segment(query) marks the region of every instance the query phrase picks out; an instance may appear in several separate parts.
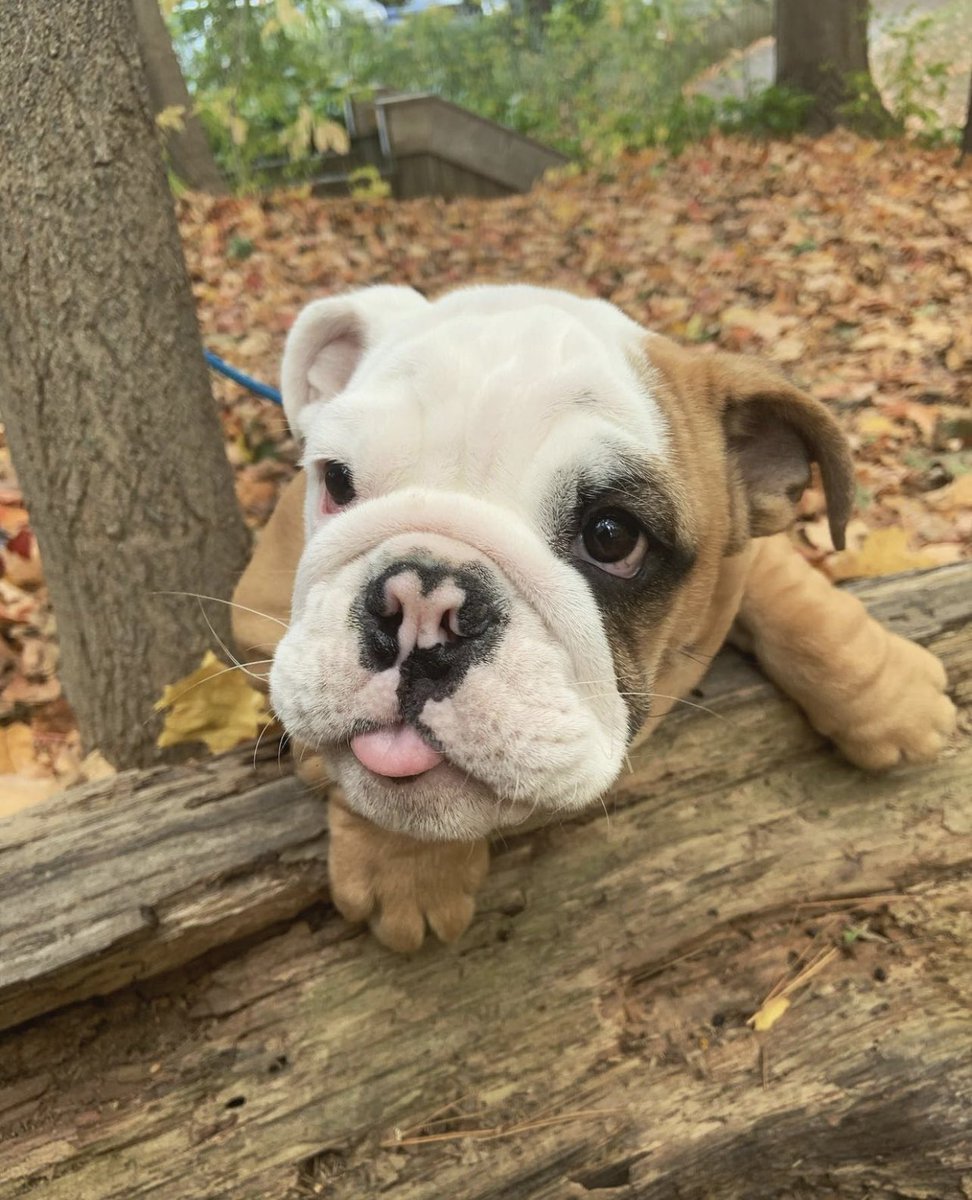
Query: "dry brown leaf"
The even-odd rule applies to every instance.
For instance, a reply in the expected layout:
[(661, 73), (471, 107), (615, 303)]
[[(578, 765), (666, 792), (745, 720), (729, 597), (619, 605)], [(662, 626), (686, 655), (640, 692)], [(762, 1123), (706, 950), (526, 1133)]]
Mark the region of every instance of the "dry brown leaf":
[(242, 670), (224, 665), (211, 651), (207, 651), (197, 670), (165, 688), (162, 696), (155, 706), (156, 711), (168, 710), (157, 744), (162, 748), (184, 743), (204, 743), (213, 754), (230, 749), (241, 742), (254, 738), (267, 723), (268, 713), (265, 696), (250, 686)]
[(804, 340), (796, 336), (782, 337), (768, 346), (767, 351), (774, 360), (782, 364), (796, 362), (802, 359), (806, 352), (806, 346)]
[(754, 309), (739, 305), (733, 305), (722, 311), (721, 320), (723, 327), (744, 329), (753, 333), (765, 341), (771, 341), (778, 338), (787, 323), (767, 308)]
[(942, 512), (956, 513), (965, 510), (972, 510), (972, 472), (960, 477), (945, 487), (934, 492), (928, 493), (925, 498), (926, 502), (937, 511)]
[(43, 570), (39, 552), (34, 542), (28, 557), (24, 558), (17, 554), (4, 551), (2, 555), (5, 576), (9, 582), (17, 587), (29, 590), (39, 587), (43, 582)]

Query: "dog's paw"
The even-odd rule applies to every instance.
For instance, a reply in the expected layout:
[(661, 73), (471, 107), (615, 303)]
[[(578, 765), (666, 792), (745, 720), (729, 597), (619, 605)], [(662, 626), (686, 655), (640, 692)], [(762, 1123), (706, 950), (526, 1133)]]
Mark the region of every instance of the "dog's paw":
[(443, 942), (455, 942), (468, 927), (476, 910), (474, 898), (488, 872), (488, 846), (485, 841), (440, 843), (424, 842), (386, 831), (348, 811), (341, 803), (330, 802), (329, 882), (332, 901), (345, 918), (354, 923), (367, 921), (376, 937), (392, 950), (405, 953), (415, 951), (423, 944), (427, 926)]
[(956, 709), (946, 694), (947, 678), (941, 662), (924, 648), (895, 635), (888, 635), (886, 657), (870, 686), (864, 688), (856, 695), (847, 721), (827, 731), (846, 757), (856, 765), (869, 770), (884, 770), (901, 763), (921, 763), (934, 759), (944, 747), (956, 726)]

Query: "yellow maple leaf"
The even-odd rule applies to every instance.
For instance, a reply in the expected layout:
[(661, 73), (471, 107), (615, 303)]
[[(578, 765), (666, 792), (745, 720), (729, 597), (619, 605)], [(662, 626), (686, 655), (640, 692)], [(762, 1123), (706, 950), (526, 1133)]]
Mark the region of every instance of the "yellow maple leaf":
[(240, 742), (254, 738), (269, 719), (265, 696), (250, 685), (242, 671), (227, 667), (211, 651), (207, 651), (198, 669), (172, 684), (166, 686), (160, 699), (154, 706), (156, 711), (169, 710), (156, 744), (161, 748), (189, 742), (203, 742), (213, 754), (230, 749)]

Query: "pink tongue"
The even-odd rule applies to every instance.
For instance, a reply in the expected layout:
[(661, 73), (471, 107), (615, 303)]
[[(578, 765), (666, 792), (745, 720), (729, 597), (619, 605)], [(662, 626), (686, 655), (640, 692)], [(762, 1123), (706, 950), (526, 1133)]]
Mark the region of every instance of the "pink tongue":
[(360, 763), (375, 774), (395, 778), (421, 774), (431, 769), (443, 761), (443, 755), (428, 745), (411, 726), (397, 725), (372, 732), (356, 735), (351, 742), (351, 748)]

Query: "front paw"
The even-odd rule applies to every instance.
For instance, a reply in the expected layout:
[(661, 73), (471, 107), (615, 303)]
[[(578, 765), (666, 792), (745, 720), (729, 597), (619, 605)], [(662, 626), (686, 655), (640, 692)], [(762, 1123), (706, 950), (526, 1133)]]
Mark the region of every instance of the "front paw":
[(474, 895), (485, 879), (489, 867), (487, 842), (424, 842), (381, 829), (348, 810), (342, 803), (332, 799), (329, 808), (329, 883), (332, 900), (344, 917), (354, 923), (366, 921), (381, 942), (397, 952), (413, 952), (423, 944), (427, 925), (442, 942), (454, 942), (469, 926), (475, 910)]
[(946, 694), (947, 678), (941, 662), (924, 648), (895, 635), (888, 635), (886, 655), (871, 684), (862, 688), (855, 698), (851, 719), (839, 727), (825, 730), (851, 762), (868, 770), (885, 770), (901, 762), (914, 763), (929, 762), (940, 753), (956, 726), (956, 709)]

